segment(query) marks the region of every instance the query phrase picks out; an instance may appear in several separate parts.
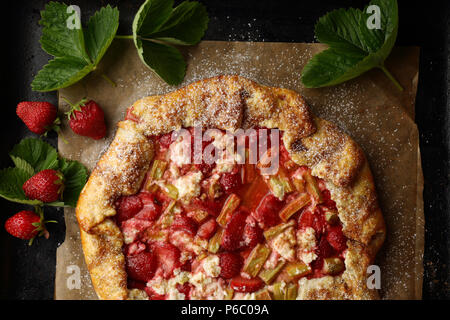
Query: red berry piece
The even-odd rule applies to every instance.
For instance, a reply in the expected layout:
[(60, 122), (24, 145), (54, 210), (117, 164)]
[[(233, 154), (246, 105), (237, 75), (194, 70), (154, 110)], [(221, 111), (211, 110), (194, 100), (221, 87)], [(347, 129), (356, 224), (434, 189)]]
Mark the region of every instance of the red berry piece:
[(247, 213), (241, 210), (236, 212), (235, 212), (227, 223), (223, 234), (221, 244), (224, 249), (229, 251), (233, 251), (241, 249), (245, 246), (243, 239), (243, 235)]
[(71, 105), (72, 109), (68, 112), (69, 120), (69, 125), (74, 132), (79, 135), (84, 136), (90, 137), (96, 140), (102, 139), (106, 134), (106, 127), (104, 117), (104, 113), (100, 106), (96, 102), (91, 100), (86, 102), (83, 100), (75, 105)]
[(219, 265), (221, 269), (220, 276), (221, 277), (225, 279), (230, 279), (238, 275), (240, 272), (242, 265), (242, 259), (240, 255), (232, 252), (224, 252), (218, 255), (220, 260)]
[(242, 181), (241, 176), (239, 173), (225, 173), (221, 176), (220, 181), (220, 183), (222, 187), (225, 192), (230, 193), (234, 191), (240, 187), (242, 185)]
[(199, 228), (197, 232), (197, 235), (201, 238), (206, 240), (210, 239), (216, 230), (217, 226), (216, 220), (214, 218), (210, 218), (210, 219), (203, 223)]
[(35, 200), (39, 200), (43, 202), (52, 202), (56, 201), (61, 198), (64, 188), (63, 178), (62, 174), (58, 171), (51, 169), (47, 169), (37, 173), (24, 183), (23, 189), (27, 198)]
[(172, 230), (177, 230), (184, 231), (192, 235), (195, 235), (197, 230), (197, 226), (196, 222), (192, 219), (186, 216), (182, 215), (177, 215), (174, 220), (171, 226)]
[(344, 251), (347, 247), (346, 242), (346, 238), (343, 233), (342, 231), (342, 227), (340, 226), (333, 226), (329, 228), (326, 238), (330, 245), (336, 250), (340, 252)]
[(135, 195), (128, 196), (120, 197), (116, 202), (116, 220), (120, 223), (133, 217), (143, 208), (143, 204), (140, 197)]
[(154, 242), (154, 251), (157, 257), (158, 268), (162, 269), (164, 277), (170, 277), (175, 269), (181, 267), (180, 258), (180, 250), (172, 244), (164, 242)]
[(268, 193), (261, 201), (259, 205), (252, 214), (253, 216), (258, 222), (263, 229), (276, 225), (280, 222), (279, 212), (283, 206), (283, 203), (271, 193)]
[(263, 284), (264, 284), (262, 280), (259, 278), (245, 278), (241, 276), (237, 276), (230, 281), (230, 285), (234, 290), (238, 292), (249, 293), (254, 292), (262, 288)]
[(53, 128), (57, 127), (59, 123), (59, 119), (57, 117), (57, 110), (55, 106), (47, 102), (32, 102), (26, 101), (18, 104), (16, 109), (16, 113), (29, 129), (31, 131), (37, 134), (43, 134)]
[(257, 244), (262, 242), (264, 240), (263, 236), (263, 232), (261, 228), (255, 223), (254, 224), (248, 223), (246, 223), (244, 230), (244, 241), (246, 244), (248, 248), (252, 248), (256, 246)]
[(143, 205), (140, 211), (136, 214), (136, 218), (145, 220), (152, 221), (156, 220), (158, 218), (162, 211), (162, 207), (161, 206), (154, 195), (149, 193), (140, 193), (139, 197)]
[(138, 281), (146, 282), (152, 279), (156, 268), (156, 260), (154, 254), (150, 252), (145, 251), (138, 254), (129, 256), (126, 257), (126, 267), (128, 276), (132, 279)]

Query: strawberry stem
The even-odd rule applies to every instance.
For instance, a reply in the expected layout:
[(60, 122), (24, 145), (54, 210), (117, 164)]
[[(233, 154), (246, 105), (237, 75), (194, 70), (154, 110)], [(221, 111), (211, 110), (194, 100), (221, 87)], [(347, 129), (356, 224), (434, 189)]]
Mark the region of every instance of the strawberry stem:
[(387, 69), (384, 65), (381, 65), (379, 68), (383, 71), (385, 75), (389, 78), (400, 91), (403, 91), (403, 87), (400, 84), (395, 78)]
[(109, 83), (110, 83), (112, 87), (116, 87), (117, 86), (115, 82), (111, 80), (108, 76), (103, 73), (101, 75), (103, 79), (104, 79)]
[(115, 38), (118, 39), (133, 39), (133, 35), (116, 35)]

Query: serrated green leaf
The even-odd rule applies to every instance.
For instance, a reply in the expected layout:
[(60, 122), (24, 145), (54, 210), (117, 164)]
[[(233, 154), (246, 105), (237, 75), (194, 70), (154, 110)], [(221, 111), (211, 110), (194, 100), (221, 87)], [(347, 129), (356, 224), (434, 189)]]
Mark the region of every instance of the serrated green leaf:
[(162, 24), (169, 19), (170, 15), (173, 10), (173, 0), (147, 0), (142, 4), (135, 17), (133, 23), (133, 34), (145, 37), (159, 30)]
[(76, 57), (89, 63), (90, 61), (85, 49), (83, 32), (82, 28), (74, 28), (71, 23), (75, 21), (79, 23), (79, 17), (75, 10), (69, 12), (67, 4), (56, 2), (50, 2), (45, 6), (45, 10), (41, 11), (41, 19), (39, 23), (44, 27), (40, 41), (42, 48), (48, 53), (56, 57), (65, 57), (67, 56)]
[(94, 66), (86, 64), (83, 60), (71, 57), (60, 57), (52, 60), (41, 70), (39, 72), (34, 79), (31, 85), (33, 90), (44, 92), (51, 91), (67, 87), (77, 82), (93, 70)]
[(39, 139), (33, 138), (24, 138), (19, 144), (15, 145), (10, 153), (10, 155), (17, 167), (19, 167), (17, 164), (17, 158), (19, 158), (26, 162), (34, 171), (31, 175), (40, 171), (47, 169), (58, 169), (59, 165), (58, 154), (55, 148), (43, 141)]
[(162, 78), (166, 82), (171, 85), (176, 85), (182, 82), (184, 78), (186, 69), (186, 65), (182, 55), (176, 48), (163, 44), (150, 41), (142, 41), (137, 38), (136, 45), (140, 58), (145, 64)]
[(33, 167), (26, 161), (18, 157), (11, 155), (10, 156), (11, 158), (17, 168), (21, 169), (31, 176), (35, 174), (35, 171)]
[(88, 176), (88, 172), (86, 168), (80, 163), (76, 161), (72, 161), (61, 159), (60, 162), (60, 169), (64, 176), (64, 181), (65, 187), (63, 195), (63, 201), (66, 206), (76, 207), (77, 202), (80, 194), (83, 188), (86, 183)]
[(169, 19), (162, 25), (158, 31), (149, 35), (149, 37), (178, 45), (193, 45), (199, 42), (203, 36), (207, 28), (209, 19), (205, 6), (198, 2), (185, 1), (174, 9)]
[(7, 200), (19, 203), (33, 205), (39, 205), (43, 203), (38, 200), (31, 200), (27, 199), (24, 192), (22, 188), (23, 184), (32, 176), (25, 171), (21, 169), (16, 167), (17, 168), (8, 168), (0, 170), (0, 196)]
[(381, 29), (369, 29), (366, 22), (370, 15), (366, 12), (367, 6), (363, 11), (351, 8), (347, 10), (339, 9), (331, 12), (320, 18), (316, 25), (315, 32), (318, 40), (329, 45), (329, 48), (315, 55), (308, 63), (303, 70), (301, 80), (306, 87), (312, 88), (335, 85), (356, 77), (375, 67), (382, 68), (385, 73), (384, 62), (390, 53), (396, 40), (398, 25), (398, 9), (396, 0), (373, 0), (369, 5), (376, 5), (380, 8), (381, 18)]
[(94, 65), (98, 64), (112, 42), (119, 26), (119, 12), (117, 8), (113, 8), (109, 5), (106, 7), (102, 8), (91, 17), (84, 32), (85, 36), (86, 49)]

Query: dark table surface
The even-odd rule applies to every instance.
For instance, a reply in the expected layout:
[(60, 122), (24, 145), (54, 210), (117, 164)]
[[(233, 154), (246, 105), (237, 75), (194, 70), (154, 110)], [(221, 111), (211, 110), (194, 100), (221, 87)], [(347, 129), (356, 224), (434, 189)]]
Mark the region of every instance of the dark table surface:
[[(416, 119), (420, 132), (420, 143), (425, 181), (424, 195), (426, 224), (423, 297), (427, 299), (450, 299), (450, 267), (449, 263), (450, 243), (449, 233), (450, 223), (449, 157), (450, 123), (448, 98), (449, 88), (448, 83), (449, 1), (399, 1), (400, 24), (397, 45), (421, 46), (419, 86), (416, 103)], [(39, 43), (41, 28), (38, 24), (40, 13), (47, 1), (41, 0), (16, 0), (4, 3), (2, 8), (3, 52), (6, 56), (2, 68), (3, 123), (0, 127), (1, 145), (0, 168), (12, 165), (7, 154), (14, 144), (18, 143), (23, 137), (32, 135), (15, 114), (15, 107), (20, 100), (45, 100), (56, 104), (56, 93), (39, 93), (31, 91), (30, 84), (34, 76), (50, 57), (41, 50)], [(211, 22), (204, 38), (210, 40), (304, 42), (314, 42), (314, 25), (317, 19), (328, 11), (336, 8), (352, 6), (362, 8), (368, 1), (323, 0), (319, 1), (293, 1), (205, 0)], [(37, 239), (31, 248), (23, 241), (11, 237), (1, 227), (0, 234), (0, 294), (2, 298), (17, 299), (53, 299), (56, 249), (63, 242), (65, 231), (62, 209), (46, 208), (47, 218), (60, 222), (49, 226), (50, 239)], [(70, 0), (70, 4), (80, 5), (84, 21), (102, 6), (109, 3), (120, 9), (120, 25), (118, 34), (130, 34), (132, 19), (142, 1), (123, 0), (119, 1)], [(1, 213), (0, 221), (2, 226), (7, 218), (25, 207), (0, 199)], [(56, 147), (56, 135), (51, 134), (46, 140)]]

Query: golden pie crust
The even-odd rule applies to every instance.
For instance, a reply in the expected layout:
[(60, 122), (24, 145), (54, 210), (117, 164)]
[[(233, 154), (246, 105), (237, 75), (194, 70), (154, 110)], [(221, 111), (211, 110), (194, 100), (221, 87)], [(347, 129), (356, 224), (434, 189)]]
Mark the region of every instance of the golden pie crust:
[(146, 97), (134, 103), (130, 111), (139, 121), (126, 120), (119, 122), (116, 135), (108, 150), (101, 158), (80, 195), (76, 211), (86, 263), (96, 292), (101, 299), (126, 299), (133, 295), (127, 287), (127, 275), (125, 269), (125, 258), (122, 252), (123, 234), (112, 218), (116, 213), (114, 203), (118, 197), (137, 193), (152, 160), (154, 153), (152, 142), (148, 137), (168, 133), (183, 127), (199, 126), (234, 131), (240, 128), (260, 127), (277, 128), (284, 131), (283, 141), (293, 161), (311, 168), (313, 175), (324, 180), (337, 206), (348, 248), (345, 260), (346, 270), (339, 276), (300, 280), (298, 299), (378, 299), (377, 291), (368, 289), (366, 283), (368, 266), (372, 263), (385, 238), (385, 225), (377, 200), (373, 179), (367, 160), (359, 146), (347, 135), (342, 132), (333, 124), (311, 114), (302, 96), (291, 90), (265, 86), (238, 76), (218, 76), (193, 83), (176, 91), (163, 95)]

